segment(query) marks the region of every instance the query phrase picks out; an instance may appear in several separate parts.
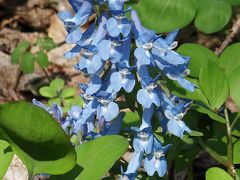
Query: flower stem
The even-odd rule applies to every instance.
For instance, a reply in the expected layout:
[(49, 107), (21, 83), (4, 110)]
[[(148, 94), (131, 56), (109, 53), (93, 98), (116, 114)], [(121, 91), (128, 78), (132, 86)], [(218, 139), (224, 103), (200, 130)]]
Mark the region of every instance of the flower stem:
[(227, 138), (227, 155), (228, 161), (231, 165), (228, 168), (228, 172), (234, 177), (236, 176), (235, 167), (234, 169), (233, 160), (233, 155), (232, 136), (231, 127), (228, 114), (227, 108), (225, 108), (224, 111), (225, 118), (226, 122)]

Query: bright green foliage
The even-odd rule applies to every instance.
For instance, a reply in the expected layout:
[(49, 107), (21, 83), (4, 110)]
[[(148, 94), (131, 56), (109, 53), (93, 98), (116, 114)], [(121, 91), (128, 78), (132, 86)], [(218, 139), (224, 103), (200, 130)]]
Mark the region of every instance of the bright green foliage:
[(217, 56), (217, 55), (207, 48), (201, 45), (190, 43), (185, 43), (179, 47), (177, 51), (181, 54), (190, 57), (190, 63), (188, 67), (191, 71), (190, 72), (190, 76), (195, 77), (199, 77), (199, 73), (202, 66), (203, 66), (210, 60), (217, 62), (218, 57)]
[(240, 95), (239, 91), (240, 77), (240, 67), (236, 68), (229, 76), (229, 81), (230, 91), (230, 95), (233, 99), (239, 108), (240, 106)]
[[(11, 55), (12, 61), (15, 64), (20, 64), (21, 69), (25, 74), (32, 73), (33, 73), (34, 69), (34, 66), (35, 62), (42, 68), (47, 68), (49, 65), (48, 57), (46, 53), (52, 49), (56, 47), (56, 46), (52, 39), (48, 38), (39, 38), (35, 44), (25, 41), (20, 42), (14, 50)], [(35, 53), (32, 53), (31, 50), (32, 47), (35, 47), (39, 49), (40, 50)]]
[(233, 180), (233, 179), (227, 172), (222, 169), (217, 167), (213, 167), (213, 168), (208, 169), (206, 173), (206, 180), (218, 180), (216, 179), (223, 180)]
[(39, 51), (36, 55), (35, 59), (38, 64), (43, 68), (47, 68), (49, 65), (48, 57), (43, 51)]
[(167, 32), (184, 27), (191, 23), (194, 18), (196, 27), (201, 31), (208, 34), (216, 32), (224, 28), (229, 21), (231, 17), (232, 13), (232, 6), (240, 4), (240, 0), (170, 0), (140, 0), (138, 1), (132, 1), (133, 5), (132, 4), (133, 8), (137, 10), (140, 16), (142, 22), (147, 28), (153, 29), (159, 33), (163, 32)]
[(219, 59), (219, 66), (224, 69), (225, 72), (228, 77), (231, 73), (233, 71), (237, 68), (240, 67), (240, 43), (235, 43), (231, 45), (224, 50)]
[(29, 52), (25, 52), (22, 57), (21, 63), (21, 67), (22, 71), (26, 74), (31, 73), (34, 71), (34, 56)]
[(76, 150), (78, 156), (77, 160), (77, 164), (73, 170), (66, 174), (65, 175), (52, 177), (51, 179), (62, 180), (70, 179), (83, 180), (98, 180), (102, 178), (108, 171), (113, 165), (123, 154), (128, 148), (128, 143), (127, 139), (123, 138), (124, 137), (113, 135), (115, 136), (109, 136), (101, 137), (91, 141), (85, 143), (77, 147)]
[(217, 64), (212, 61), (208, 61), (208, 63), (201, 69), (199, 78), (200, 82), (200, 86), (204, 94), (207, 98), (210, 104), (212, 110), (218, 110), (226, 100), (229, 95), (229, 88), (228, 81), (226, 76), (223, 72), (218, 66)]
[(195, 147), (189, 149), (185, 151), (181, 154), (180, 153), (176, 159), (175, 164), (176, 172), (179, 172), (183, 170), (189, 166), (192, 165), (193, 161), (194, 160), (196, 156), (199, 152), (201, 150), (200, 147), (195, 146)]
[(3, 178), (12, 160), (14, 153), (13, 153), (11, 148), (9, 144), (6, 141), (0, 140), (0, 168), (1, 166), (0, 171), (0, 179), (4, 179)]
[(29, 172), (30, 177), (38, 173), (61, 174), (65, 173), (70, 170), (75, 166), (76, 154), (74, 149), (70, 142), (69, 138), (55, 120), (44, 110), (40, 108), (29, 103), (23, 102), (15, 102), (13, 103), (8, 103), (0, 105), (0, 139), (8, 141), (12, 148), (14, 153), (23, 161), (27, 168)]
[(64, 80), (60, 79), (56, 79), (52, 81), (51, 82), (49, 86), (47, 86), (41, 87), (39, 91), (40, 95), (49, 99), (48, 102), (49, 105), (51, 105), (54, 103), (59, 104), (57, 105), (63, 106), (63, 111), (66, 112), (74, 105), (83, 106), (83, 100), (80, 96), (76, 96), (76, 89), (68, 87), (64, 87)]
[(37, 45), (43, 50), (49, 51), (50, 50), (56, 47), (56, 45), (51, 38), (38, 38), (36, 44)]
[(150, 29), (153, 29), (158, 32), (166, 32), (183, 27), (190, 23), (193, 19), (195, 15), (197, 8), (197, 4), (195, 0), (174, 0), (168, 1), (170, 0), (140, 0), (139, 3), (132, 7), (137, 10), (137, 11), (144, 26), (145, 26)]
[(232, 8), (230, 3), (225, 0), (198, 0), (198, 10), (195, 21), (195, 24), (198, 29), (208, 34), (216, 32), (220, 30), (227, 24), (231, 17), (232, 12)]
[(29, 48), (31, 44), (30, 43), (26, 41), (21, 41), (23, 42), (20, 42), (14, 50), (11, 55), (12, 61), (14, 64), (20, 63), (18, 62), (20, 61), (22, 56)]

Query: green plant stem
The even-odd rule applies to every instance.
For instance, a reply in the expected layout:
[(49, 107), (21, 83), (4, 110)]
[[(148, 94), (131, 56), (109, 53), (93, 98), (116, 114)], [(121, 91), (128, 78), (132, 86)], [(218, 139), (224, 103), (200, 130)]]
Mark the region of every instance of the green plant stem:
[(234, 177), (236, 176), (235, 167), (234, 169), (233, 160), (233, 151), (232, 146), (233, 148), (232, 143), (232, 136), (231, 127), (228, 114), (227, 108), (225, 108), (224, 111), (225, 118), (226, 122), (227, 138), (227, 155), (228, 161), (231, 165), (228, 168), (228, 172)]
[(47, 78), (49, 83), (51, 82), (50, 78), (47, 72), (43, 67), (42, 70), (44, 73), (46, 77)]
[(232, 131), (239, 117), (238, 115), (232, 122), (231, 127), (231, 131)]
[(203, 138), (197, 137), (198, 139), (199, 145), (207, 152), (217, 161), (226, 167), (226, 168), (230, 168), (232, 164), (230, 163), (229, 162), (229, 161), (224, 158), (216, 153), (216, 152), (206, 145), (204, 141), (201, 139)]

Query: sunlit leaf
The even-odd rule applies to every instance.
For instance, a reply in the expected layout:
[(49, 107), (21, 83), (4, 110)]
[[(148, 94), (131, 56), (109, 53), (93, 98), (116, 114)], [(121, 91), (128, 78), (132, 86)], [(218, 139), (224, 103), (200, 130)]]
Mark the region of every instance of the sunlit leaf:
[(62, 174), (67, 172), (72, 169), (75, 165), (76, 159), (76, 154), (74, 149), (69, 139), (69, 138), (58, 124), (52, 117), (51, 115), (44, 110), (38, 107), (26, 102), (15, 102), (11, 103), (0, 104), (0, 139), (8, 141), (12, 148), (14, 153), (23, 161), (27, 168), (29, 172), (30, 177), (38, 173), (58, 174)]
[(230, 18), (232, 13), (232, 9), (230, 3), (224, 0), (198, 0), (198, 9), (197, 14), (195, 20), (195, 26), (200, 30), (207, 34), (216, 32), (222, 29), (228, 22)]

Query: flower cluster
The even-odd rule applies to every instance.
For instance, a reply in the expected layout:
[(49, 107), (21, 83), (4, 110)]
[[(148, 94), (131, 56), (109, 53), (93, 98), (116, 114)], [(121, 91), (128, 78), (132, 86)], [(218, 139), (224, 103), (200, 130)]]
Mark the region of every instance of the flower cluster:
[[(163, 146), (160, 141), (156, 138), (152, 130), (152, 126), (153, 114), (156, 114), (162, 127), (163, 133), (169, 132), (174, 135), (182, 138), (185, 131), (191, 132), (182, 119), (190, 105), (190, 102), (169, 94), (162, 88), (160, 79), (168, 78), (175, 81), (184, 88), (190, 91), (194, 91), (195, 86), (184, 78), (190, 73), (187, 68), (189, 63), (189, 57), (185, 57), (177, 53), (173, 50), (178, 44), (174, 40), (178, 33), (178, 30), (169, 33), (166, 37), (159, 35), (143, 26), (140, 21), (136, 11), (129, 9), (124, 10), (124, 0), (69, 0), (74, 12), (65, 11), (58, 14), (64, 24), (68, 34), (65, 42), (76, 45), (64, 55), (68, 59), (80, 54), (81, 56), (80, 61), (74, 66), (78, 70), (89, 76), (89, 83), (79, 85), (82, 91), (81, 96), (84, 100), (86, 104), (82, 108), (74, 106), (70, 109), (66, 118), (63, 118), (62, 112), (60, 107), (54, 104), (52, 108), (48, 108), (36, 101), (34, 103), (50, 112), (59, 122), (65, 131), (71, 135), (82, 133), (83, 141), (90, 138), (94, 138), (105, 135), (118, 134), (121, 130), (121, 125), (125, 114), (119, 107), (117, 99), (124, 99), (124, 93), (131, 93), (137, 89), (136, 101), (143, 109), (141, 127), (130, 127), (134, 134), (133, 145), (134, 153), (126, 171), (122, 171), (121, 179), (134, 179), (137, 174), (137, 170), (141, 165), (143, 160), (144, 168), (148, 175), (152, 176), (156, 171), (160, 177), (164, 176), (167, 170), (167, 165), (165, 155), (171, 145)], [(128, 12), (131, 16), (130, 21), (126, 15)], [(151, 73), (157, 69), (157, 74), (153, 75)], [(134, 57), (130, 56), (132, 51)]]

